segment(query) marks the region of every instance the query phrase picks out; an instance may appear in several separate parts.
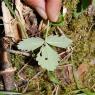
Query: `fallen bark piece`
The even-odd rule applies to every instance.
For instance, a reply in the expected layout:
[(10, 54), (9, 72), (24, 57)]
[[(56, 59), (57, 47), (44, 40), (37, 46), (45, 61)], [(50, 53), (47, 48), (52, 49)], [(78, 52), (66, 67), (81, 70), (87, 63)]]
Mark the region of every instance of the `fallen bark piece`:
[(14, 80), (13, 82), (14, 78), (14, 73), (16, 69), (17, 68), (11, 68), (13, 67), (6, 69), (5, 70), (0, 72), (0, 75), (2, 75), (4, 84), (4, 90), (10, 91), (14, 89)]
[(21, 39), (20, 38), (20, 37), (17, 25), (17, 23), (16, 19), (14, 19), (11, 15), (10, 11), (9, 10), (6, 6), (3, 0), (2, 5), (3, 19), (4, 26), (5, 32), (5, 36), (13, 38), (16, 42)]

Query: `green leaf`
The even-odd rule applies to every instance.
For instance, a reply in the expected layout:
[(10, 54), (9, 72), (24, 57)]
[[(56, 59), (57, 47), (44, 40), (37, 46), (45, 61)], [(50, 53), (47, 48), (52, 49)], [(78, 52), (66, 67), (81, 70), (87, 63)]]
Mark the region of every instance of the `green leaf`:
[(92, 92), (88, 89), (84, 89), (82, 90), (85, 94), (90, 95), (95, 95), (95, 92)]
[(23, 93), (12, 92), (4, 91), (0, 91), (0, 95), (21, 95)]
[(59, 84), (59, 81), (54, 72), (48, 71), (48, 75), (50, 80), (51, 81), (56, 84)]
[(34, 38), (36, 37), (30, 37), (32, 38), (23, 39), (23, 41), (19, 42), (18, 45), (18, 49), (24, 50), (25, 52), (25, 50), (30, 51), (32, 51), (38, 48), (43, 45), (44, 41), (44, 40), (38, 37)]
[(60, 61), (59, 55), (58, 55), (56, 51), (55, 51), (47, 44), (46, 44), (42, 46), (39, 53), (37, 55), (36, 61), (37, 60), (39, 65), (41, 65), (41, 67), (47, 69), (49, 71), (54, 71), (54, 68), (55, 70), (57, 66), (59, 61)]
[(95, 95), (95, 93), (90, 91), (89, 89), (82, 89), (73, 91), (75, 93), (73, 94), (80, 95)]
[(95, 7), (95, 0), (93, 0), (92, 3)]
[[(73, 13), (74, 17), (78, 18), (81, 14), (83, 14), (88, 7), (90, 3), (89, 0), (79, 0), (78, 5), (77, 3), (77, 8), (75, 8)], [(92, 2), (92, 1), (91, 0), (91, 2)]]
[(87, 8), (89, 4), (89, 0), (82, 0), (81, 9), (83, 9), (83, 10)]
[(78, 95), (88, 95), (84, 93), (80, 93), (82, 94), (75, 94)]
[(47, 37), (46, 42), (51, 45), (62, 48), (66, 48), (71, 45), (72, 41), (73, 40), (71, 40), (65, 36), (63, 36), (53, 35), (55, 36), (51, 35)]
[(8, 0), (4, 0), (5, 5), (7, 6), (10, 12), (13, 16), (16, 16), (15, 12), (12, 8), (12, 3), (11, 5), (12, 1), (11, 2)]
[(76, 95), (74, 94), (79, 95), (88, 95), (84, 93), (84, 92), (80, 90), (76, 90), (72, 92), (74, 93), (72, 94)]

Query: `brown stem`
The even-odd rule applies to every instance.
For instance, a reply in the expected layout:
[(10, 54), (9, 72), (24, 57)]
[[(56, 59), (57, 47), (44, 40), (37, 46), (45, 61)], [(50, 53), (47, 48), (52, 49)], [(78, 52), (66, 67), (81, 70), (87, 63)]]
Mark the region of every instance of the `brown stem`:
[(3, 77), (4, 89), (5, 90), (9, 91), (13, 89), (14, 87), (14, 82), (13, 78), (14, 76), (14, 72), (16, 69), (17, 68), (12, 68), (11, 64), (10, 63), (8, 58), (8, 54), (5, 50), (7, 47), (8, 49), (8, 44), (6, 40), (8, 39), (2, 38), (2, 40), (0, 42), (2, 49), (0, 52), (0, 60), (1, 68), (0, 75)]
[(13, 67), (6, 69), (3, 71), (2, 70), (0, 74), (2, 75), (3, 79), (4, 86), (4, 90), (11, 91), (9, 90), (13, 90), (14, 86), (14, 80), (13, 82), (14, 78), (14, 74), (15, 68), (11, 68)]
[[(8, 46), (10, 42), (10, 41), (8, 42), (9, 39), (3, 38), (2, 39), (0, 42), (1, 51), (0, 52), (0, 71), (1, 69), (0, 74), (2, 75), (4, 83), (4, 90), (8, 90), (8, 91), (13, 89), (14, 87), (14, 81), (13, 79), (14, 75), (14, 71), (17, 69), (13, 68), (12, 67), (12, 66), (10, 62), (9, 61), (8, 52), (5, 50), (7, 50), (9, 46)], [(2, 1), (1, 5), (3, 17), (2, 20), (3, 20), (5, 35), (5, 37), (13, 38), (14, 40), (14, 42), (18, 42), (20, 40), (20, 36), (19, 31), (17, 25), (18, 20), (17, 22), (17, 20), (13, 18), (9, 10), (5, 4), (5, 3), (6, 2)], [(15, 7), (17, 7), (17, 10), (21, 9), (19, 8), (21, 3), (20, 4), (20, 0), (17, 0), (16, 3), (16, 5), (19, 5)], [(19, 13), (22, 19), (22, 14), (20, 12), (22, 11), (22, 9)], [(23, 20), (22, 22), (24, 22)]]

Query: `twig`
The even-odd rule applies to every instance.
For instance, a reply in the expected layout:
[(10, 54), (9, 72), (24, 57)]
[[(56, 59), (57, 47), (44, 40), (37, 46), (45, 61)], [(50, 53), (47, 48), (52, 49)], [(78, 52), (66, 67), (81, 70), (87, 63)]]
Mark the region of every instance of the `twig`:
[(23, 55), (26, 56), (30, 56), (30, 54), (26, 52), (17, 51), (15, 50), (7, 49), (6, 51), (10, 53)]
[(89, 29), (88, 32), (90, 32), (92, 28), (95, 24), (95, 23), (92, 23), (92, 24)]
[(18, 73), (18, 77), (23, 80), (26, 80), (22, 77), (21, 77), (20, 73), (24, 70), (23, 69), (27, 67), (29, 65), (25, 64), (20, 70)]
[(28, 82), (25, 88), (22, 93), (25, 93), (29, 85), (30, 81), (31, 81), (36, 78), (40, 75), (41, 75), (42, 71), (39, 72), (35, 75), (29, 80), (28, 81)]
[(57, 28), (62, 36), (63, 34), (64, 36), (64, 32), (60, 29), (61, 28), (57, 26)]
[(58, 95), (59, 87), (59, 85), (57, 85), (55, 95)]
[(95, 91), (95, 83), (91, 88)]
[(60, 56), (66, 53), (66, 51), (59, 53), (59, 57)]
[(59, 85), (56, 85), (53, 91), (52, 90), (52, 95), (58, 95)]
[(38, 30), (41, 31), (43, 23), (43, 21), (42, 19), (39, 25)]

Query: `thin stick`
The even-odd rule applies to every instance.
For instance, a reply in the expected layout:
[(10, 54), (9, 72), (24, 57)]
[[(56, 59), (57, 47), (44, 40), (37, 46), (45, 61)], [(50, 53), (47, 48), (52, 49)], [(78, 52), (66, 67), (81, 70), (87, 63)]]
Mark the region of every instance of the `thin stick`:
[(23, 55), (26, 56), (30, 56), (30, 54), (26, 52), (17, 51), (15, 50), (7, 49), (6, 51), (10, 53)]
[(20, 70), (18, 73), (18, 77), (23, 80), (26, 80), (22, 77), (21, 77), (20, 73), (29, 65), (25, 64)]
[(55, 95), (58, 95), (59, 84), (58, 86), (57, 84), (52, 92), (52, 95), (54, 95), (55, 92)]
[(27, 85), (23, 91), (22, 93), (25, 93), (29, 85), (30, 81), (31, 81), (36, 78), (40, 75), (41, 75), (42, 71), (39, 72), (35, 75), (28, 81)]
[(64, 36), (64, 33), (61, 29), (61, 28), (57, 26), (57, 28), (62, 36), (63, 34)]

